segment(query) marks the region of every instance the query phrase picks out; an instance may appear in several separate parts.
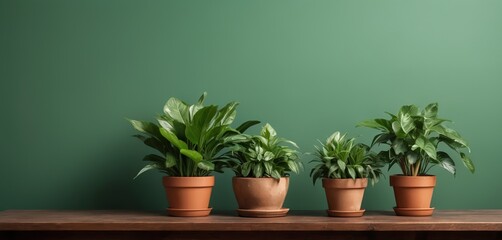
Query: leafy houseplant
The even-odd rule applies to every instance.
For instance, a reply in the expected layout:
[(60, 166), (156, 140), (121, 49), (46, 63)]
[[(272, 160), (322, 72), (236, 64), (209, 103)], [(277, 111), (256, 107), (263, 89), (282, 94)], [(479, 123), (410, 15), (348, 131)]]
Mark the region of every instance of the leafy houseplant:
[[(225, 154), (224, 149), (232, 145), (234, 137), (240, 134), (250, 127), (260, 122), (257, 121), (247, 121), (235, 129), (231, 127), (235, 117), (238, 103), (232, 101), (220, 109), (214, 105), (204, 106), (205, 92), (196, 104), (190, 105), (174, 97), (170, 98), (164, 106), (164, 113), (158, 117), (158, 123), (130, 120), (133, 127), (143, 134), (134, 136), (160, 153), (145, 155), (144, 160), (149, 162), (136, 176), (136, 177), (148, 170), (157, 169), (166, 174), (163, 180), (170, 206), (167, 213), (178, 216), (201, 216), (208, 215), (211, 209), (208, 207), (211, 189), (214, 184), (214, 177), (210, 175), (212, 171), (220, 172), (227, 161), (221, 157)], [(185, 183), (192, 187), (192, 193), (181, 193), (181, 188)], [(203, 191), (207, 195), (203, 197), (195, 197), (193, 191)], [(203, 200), (192, 208), (186, 205), (192, 201)], [(186, 198), (176, 196), (177, 193), (184, 194)], [(199, 183), (206, 187), (194, 187)]]
[(298, 148), (294, 142), (278, 137), (276, 132), (271, 125), (267, 124), (262, 128), (260, 135), (251, 136), (247, 135), (242, 135), (240, 139), (234, 146), (228, 157), (229, 158), (228, 165), (236, 175), (233, 179), (233, 187), (239, 207), (238, 211), (240, 216), (263, 217), (273, 217), (286, 215), (288, 210), (282, 208), (286, 196), (289, 183), (289, 172), (299, 173), (302, 166), (298, 156), (297, 151), (284, 144), (289, 144), (296, 148)]
[[(420, 215), (432, 215), (433, 209), (429, 207), (433, 189), (436, 180), (434, 176), (427, 175), (428, 171), (435, 166), (440, 166), (452, 174), (456, 174), (455, 162), (448, 152), (438, 150), (444, 146), (448, 147), (459, 155), (467, 169), (473, 173), (475, 168), (471, 160), (463, 150), (470, 152), (467, 142), (462, 138), (458, 132), (445, 126), (444, 123), (450, 121), (438, 117), (438, 103), (431, 103), (424, 108), (421, 112), (416, 105), (408, 105), (402, 106), (396, 115), (389, 113), (390, 119), (374, 119), (365, 121), (357, 125), (376, 129), (382, 131), (373, 138), (372, 145), (379, 144), (384, 144), (388, 146), (387, 150), (382, 150), (379, 154), (389, 165), (389, 170), (393, 165), (398, 165), (402, 171), (402, 175), (397, 175), (391, 176), (391, 184), (395, 189), (397, 208), (394, 209), (398, 215), (407, 215), (416, 213)], [(414, 180), (421, 181), (426, 181), (418, 183), (422, 192), (419, 196), (424, 197), (424, 203), (410, 203), (410, 205), (405, 205), (409, 200), (420, 199), (416, 196), (404, 199), (398, 198), (396, 191), (409, 191), (407, 190), (402, 190), (401, 186), (414, 185)], [(411, 208), (420, 210), (410, 210)], [(410, 195), (406, 193), (402, 195)]]
[(316, 147), (315, 159), (311, 161), (318, 163), (310, 172), (314, 185), (318, 179), (322, 178), (328, 202), (328, 216), (351, 217), (362, 216), (364, 211), (361, 207), (364, 191), (367, 185), (367, 179), (370, 178), (373, 183), (377, 182), (382, 173), (380, 168), (383, 166), (376, 155), (369, 152), (369, 146), (362, 144), (355, 144), (355, 138), (346, 139), (346, 134), (336, 132), (327, 138), (325, 143), (321, 143), (321, 147)]

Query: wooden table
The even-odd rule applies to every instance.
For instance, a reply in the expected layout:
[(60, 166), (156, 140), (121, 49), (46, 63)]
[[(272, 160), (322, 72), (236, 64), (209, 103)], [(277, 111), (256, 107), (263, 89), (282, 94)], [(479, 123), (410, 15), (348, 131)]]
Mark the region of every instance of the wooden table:
[(277, 218), (247, 218), (237, 217), (234, 212), (215, 212), (210, 217), (192, 218), (168, 217), (162, 212), (118, 211), (82, 211), (8, 210), (0, 212), (0, 239), (90, 239), (95, 240), (106, 239), (228, 239), (249, 240), (286, 239), (290, 240), (303, 239), (465, 239), (497, 239), (502, 240), (502, 210), (436, 211), (432, 217), (403, 217), (395, 216), (393, 212), (366, 212), (364, 217), (356, 218), (337, 218), (327, 217), (323, 211), (292, 211), (287, 217)]

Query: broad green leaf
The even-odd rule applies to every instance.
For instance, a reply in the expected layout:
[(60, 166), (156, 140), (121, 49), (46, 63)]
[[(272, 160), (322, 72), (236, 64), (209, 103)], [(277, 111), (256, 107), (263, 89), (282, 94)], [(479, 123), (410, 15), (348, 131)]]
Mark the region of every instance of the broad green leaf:
[(441, 166), (446, 170), (454, 175), (456, 174), (456, 171), (455, 164), (451, 157), (445, 152), (444, 152), (441, 151), (437, 153), (437, 156)]
[(236, 102), (231, 102), (218, 111), (218, 114), (216, 118), (215, 119), (216, 123), (214, 124), (219, 125), (229, 125), (234, 121), (236, 114), (236, 108), (238, 105), (238, 103)]
[(178, 139), (178, 137), (174, 134), (163, 128), (160, 128), (160, 132), (162, 136), (163, 136), (172, 144), (179, 149), (186, 149), (188, 148), (186, 143), (183, 141)]
[(472, 161), (465, 153), (461, 152), (460, 153), (461, 159), (462, 159), (464, 164), (472, 174), (473, 173), (475, 172), (475, 167)]
[(262, 160), (267, 161), (269, 161), (274, 159), (275, 155), (271, 152), (270, 151), (266, 151), (263, 156), (265, 158)]
[(193, 150), (186, 149), (182, 149), (181, 148), (180, 153), (186, 156), (192, 160), (197, 163), (201, 162), (203, 160), (203, 156), (198, 152)]
[(335, 165), (331, 165), (333, 166), (330, 166), (327, 177), (329, 178), (334, 172), (338, 170), (338, 167)]
[(406, 154), (406, 158), (409, 164), (411, 165), (416, 163), (418, 159), (418, 154), (414, 152), (409, 152)]
[(238, 132), (243, 133), (249, 128), (255, 125), (260, 123), (260, 121), (253, 120), (251, 121), (247, 121), (242, 124), (238, 127), (236, 129)]
[(432, 130), (437, 132), (441, 133), (445, 130), (444, 129), (440, 124), (447, 121), (451, 121), (446, 119), (430, 118), (426, 118), (424, 121), (424, 122), (426, 129)]
[(419, 147), (418, 148), (422, 149), (427, 155), (433, 159), (437, 159), (436, 152), (436, 148), (429, 140), (422, 136), (418, 138), (417, 138), (415, 142), (415, 145)]
[(172, 154), (168, 153), (167, 152), (165, 159), (165, 167), (168, 168), (172, 167), (176, 165), (176, 159)]
[(438, 108), (438, 103), (432, 103), (428, 105), (427, 105), (423, 111), (423, 113), (424, 117), (429, 118), (435, 118), (437, 116)]
[(165, 153), (165, 148), (164, 150), (165, 145), (160, 141), (157, 139), (153, 137), (150, 137), (144, 140), (144, 144), (159, 151), (159, 152), (163, 154)]
[(405, 105), (400, 108), (398, 116), (401, 115), (407, 114), (411, 116), (415, 116), (418, 115), (418, 107), (414, 105)]
[(345, 171), (346, 167), (345, 161), (344, 163), (342, 160), (337, 160), (338, 167), (342, 170), (340, 171)]
[(407, 151), (407, 147), (405, 143), (402, 139), (395, 139), (392, 143), (392, 147), (396, 155), (403, 154)]
[(391, 124), (388, 120), (384, 119), (371, 119), (369, 120), (363, 121), (356, 125), (358, 127), (366, 127), (380, 130), (384, 130), (391, 131)]
[(197, 167), (204, 170), (209, 171), (211, 171), (215, 169), (215, 165), (211, 162), (207, 161), (201, 161), (197, 163)]
[(153, 123), (144, 121), (132, 120), (129, 119), (128, 121), (130, 122), (135, 129), (141, 132), (146, 133), (151, 135), (156, 136), (158, 132), (158, 126)]
[(149, 164), (142, 168), (133, 179), (135, 179), (140, 175), (145, 172), (153, 169), (157, 169), (159, 167), (154, 163), (150, 164)]
[(143, 159), (143, 161), (148, 161), (156, 163), (162, 163), (164, 160), (164, 158), (155, 154), (150, 154), (146, 155)]
[(407, 113), (404, 114), (400, 116), (402, 117), (399, 120), (400, 125), (403, 132), (407, 134), (415, 128), (414, 122), (412, 117)]
[(180, 100), (176, 98), (172, 97), (167, 102), (164, 107), (164, 113), (169, 116), (176, 121), (187, 124), (186, 123), (186, 117), (182, 116), (188, 111), (187, 107), (188, 108), (187, 104)]
[(445, 127), (445, 131), (444, 135), (449, 138), (462, 145), (465, 147), (469, 146), (468, 145), (466, 141), (461, 137), (459, 133), (452, 129), (446, 128)]
[(378, 143), (385, 143), (389, 141), (391, 139), (392, 135), (387, 133), (382, 133), (377, 135), (373, 138), (371, 146), (373, 146)]
[(201, 108), (194, 116), (191, 123), (186, 125), (185, 134), (189, 141), (196, 145), (202, 144), (200, 141), (204, 138), (210, 122), (214, 117), (217, 111), (217, 106), (213, 105)]

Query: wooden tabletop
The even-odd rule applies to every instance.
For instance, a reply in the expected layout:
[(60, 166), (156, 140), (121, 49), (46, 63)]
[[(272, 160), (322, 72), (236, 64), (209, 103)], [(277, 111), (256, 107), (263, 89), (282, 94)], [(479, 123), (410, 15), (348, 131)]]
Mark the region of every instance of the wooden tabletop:
[(102, 211), (96, 210), (88, 211), (50, 210), (8, 210), (0, 212), (0, 231), (151, 231), (502, 231), (502, 210), (465, 210), (457, 211), (436, 210), (432, 217), (405, 217), (395, 216), (393, 212), (388, 211), (367, 211), (363, 217), (355, 218), (341, 218), (327, 217), (324, 211), (292, 211), (286, 217), (274, 218), (248, 218), (238, 217), (234, 211), (212, 213), (210, 217), (186, 218), (172, 217), (166, 216), (164, 212), (124, 211)]

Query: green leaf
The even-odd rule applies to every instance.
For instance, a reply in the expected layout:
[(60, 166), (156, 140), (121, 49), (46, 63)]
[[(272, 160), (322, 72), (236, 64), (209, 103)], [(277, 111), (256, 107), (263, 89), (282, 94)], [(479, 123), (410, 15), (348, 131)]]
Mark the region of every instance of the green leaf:
[(427, 105), (424, 110), (423, 113), (424, 117), (429, 118), (435, 118), (437, 116), (438, 108), (438, 103), (432, 103), (428, 105)]
[(263, 176), (263, 169), (262, 164), (258, 163), (253, 166), (253, 173), (254, 177), (259, 178)]
[(472, 174), (473, 173), (475, 172), (475, 167), (472, 161), (465, 153), (461, 152), (460, 153), (461, 159), (462, 159), (464, 164)]
[(273, 164), (270, 162), (264, 162), (265, 173), (270, 175), (272, 173), (273, 169)]
[(176, 159), (172, 154), (168, 153), (167, 152), (165, 159), (165, 167), (168, 168), (172, 167), (176, 165)]
[(211, 171), (215, 169), (215, 165), (211, 162), (207, 161), (201, 161), (197, 163), (197, 167), (204, 170), (209, 171)]
[(252, 120), (251, 121), (247, 121), (242, 124), (238, 127), (236, 129), (238, 132), (243, 133), (249, 128), (255, 125), (260, 123), (260, 121)]
[(188, 140), (192, 143), (196, 145), (202, 144), (200, 141), (205, 137), (204, 135), (208, 130), (211, 119), (213, 119), (216, 114), (217, 110), (217, 106), (212, 105), (210, 106), (204, 107), (197, 111), (194, 116), (191, 123), (186, 125), (185, 134)]
[(157, 169), (158, 168), (157, 164), (153, 163), (151, 164), (149, 164), (142, 168), (133, 179), (135, 179), (140, 175), (145, 172), (153, 169)]
[(172, 97), (167, 102), (164, 107), (164, 113), (174, 120), (179, 122), (182, 123), (188, 123), (184, 120), (189, 120), (184, 118), (187, 118), (183, 116), (188, 110), (187, 104), (180, 100), (176, 98)]
[(241, 169), (241, 173), (243, 177), (245, 177), (249, 176), (251, 169), (251, 162), (246, 162), (242, 164)]
[(298, 168), (298, 163), (292, 160), (291, 161), (287, 161), (288, 168), (293, 172), (295, 173), (299, 173), (300, 171), (299, 166)]
[(364, 121), (356, 125), (358, 127), (366, 127), (380, 130), (389, 131), (392, 129), (390, 126), (391, 125), (389, 121), (385, 119), (372, 119)]
[(414, 122), (412, 117), (407, 113), (401, 115), (399, 121), (401, 128), (405, 134), (407, 134), (415, 128)]
[(173, 145), (179, 149), (186, 149), (188, 148), (186, 143), (183, 141), (178, 139), (178, 137), (174, 134), (163, 128), (160, 128), (160, 132), (162, 136), (163, 136)]
[(276, 136), (277, 134), (275, 130), (271, 125), (267, 123), (262, 129), (260, 135), (266, 138), (266, 139), (270, 139)]
[(149, 134), (155, 136), (158, 134), (158, 127), (156, 124), (149, 122), (144, 121), (132, 120), (129, 119), (128, 121), (130, 122), (135, 129), (141, 132)]
[(417, 162), (418, 158), (418, 154), (414, 152), (408, 152), (406, 155), (407, 160), (410, 165), (415, 164)]
[(203, 105), (205, 99), (207, 95), (207, 92), (204, 92), (200, 97), (198, 100), (197, 104), (199, 105)]
[(275, 179), (280, 179), (281, 177), (280, 173), (276, 170), (273, 170), (271, 176)]
[(427, 155), (433, 159), (437, 159), (436, 152), (436, 148), (429, 140), (422, 136), (418, 138), (417, 138), (415, 142), (415, 145), (419, 148), (423, 150)]
[(338, 167), (342, 170), (340, 171), (345, 171), (346, 167), (346, 163), (341, 160), (337, 160)]
[(396, 155), (403, 154), (407, 151), (407, 147), (405, 143), (402, 139), (395, 139), (392, 143), (392, 147)]
[(350, 166), (347, 166), (347, 168), (348, 172), (351, 177), (351, 178), (355, 179), (356, 178), (356, 174), (354, 168)]
[(377, 135), (373, 138), (371, 146), (373, 146), (378, 143), (385, 143), (389, 141), (392, 137), (392, 135), (387, 133), (382, 133)]
[(181, 148), (180, 153), (186, 156), (192, 160), (197, 163), (201, 162), (203, 160), (203, 156), (198, 152), (193, 150), (186, 149), (182, 149)]
[(454, 175), (456, 174), (456, 171), (455, 164), (451, 157), (445, 152), (440, 151), (440, 152), (437, 153), (438, 160), (440, 161), (440, 166), (444, 168), (446, 170)]
[(155, 154), (150, 154), (146, 155), (143, 159), (143, 161), (148, 161), (158, 163), (162, 163), (164, 160), (164, 158)]

